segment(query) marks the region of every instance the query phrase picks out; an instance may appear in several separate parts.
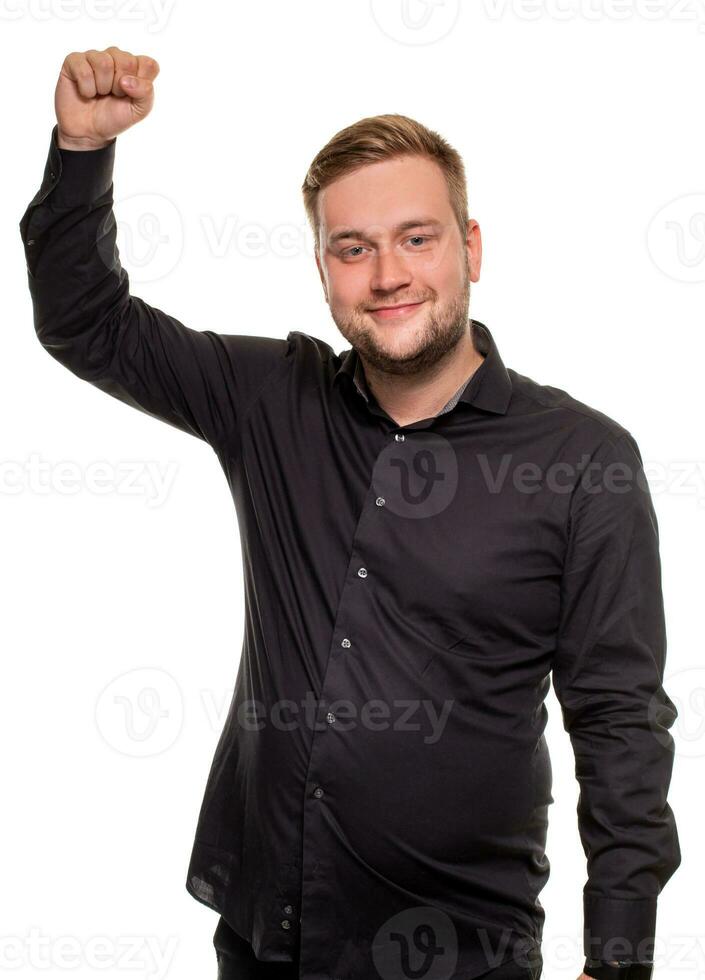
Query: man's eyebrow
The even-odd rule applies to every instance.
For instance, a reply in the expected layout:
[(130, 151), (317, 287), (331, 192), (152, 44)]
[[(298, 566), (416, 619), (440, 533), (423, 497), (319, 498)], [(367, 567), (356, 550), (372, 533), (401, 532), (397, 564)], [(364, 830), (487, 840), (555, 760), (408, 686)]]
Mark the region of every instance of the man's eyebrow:
[[(434, 217), (421, 217), (409, 219), (397, 225), (393, 230), (393, 234), (399, 234), (407, 230), (422, 226), (442, 228), (442, 222)], [(345, 228), (329, 236), (328, 244), (332, 245), (342, 240), (351, 238), (358, 239), (369, 240), (364, 232), (360, 230), (351, 228)]]

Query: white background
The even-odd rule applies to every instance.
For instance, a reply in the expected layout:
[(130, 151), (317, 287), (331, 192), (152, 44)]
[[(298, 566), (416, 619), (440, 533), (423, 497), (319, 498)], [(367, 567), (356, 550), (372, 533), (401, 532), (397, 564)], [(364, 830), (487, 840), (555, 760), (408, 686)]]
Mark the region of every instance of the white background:
[[(472, 287), (471, 314), (489, 325), (506, 365), (538, 381), (563, 388), (628, 427), (641, 448), (659, 521), (668, 636), (666, 689), (680, 710), (671, 797), (684, 860), (658, 902), (658, 980), (705, 976), (701, 836), (705, 706), (702, 616), (702, 558), (705, 541), (705, 449), (703, 437), (703, 301), (705, 297), (705, 130), (702, 109), (705, 57), (705, 9), (700, 3), (575, 0), (540, 2), (382, 0), (243, 3), (57, 0), (0, 0), (3, 154), (2, 206), (3, 350), (0, 358), (3, 676), (0, 693), (3, 794), (0, 846), (0, 968), (12, 975), (188, 980), (215, 977), (214, 912), (190, 898), (183, 885), (205, 779), (230, 696), (242, 642), (243, 602), (238, 531), (229, 488), (209, 446), (123, 404), (74, 377), (42, 350), (34, 333), (19, 220), (41, 181), (52, 129), (54, 83), (67, 52), (115, 45), (160, 61), (156, 105), (147, 120), (118, 138), (114, 177), (120, 253), (136, 294), (195, 328), (283, 337), (300, 329), (342, 350), (348, 346), (329, 317), (313, 258), (300, 187), (312, 157), (334, 133), (362, 116), (401, 111), (443, 134), (464, 155), (471, 209), (484, 234), (482, 281)], [(555, 776), (548, 853), (553, 873), (540, 897), (547, 913), (543, 948), (546, 980), (575, 979), (582, 965), (582, 892), (586, 869), (575, 818), (577, 795), (571, 748), (551, 691), (549, 739)], [(90, 953), (93, 936), (105, 940), (100, 956)]]

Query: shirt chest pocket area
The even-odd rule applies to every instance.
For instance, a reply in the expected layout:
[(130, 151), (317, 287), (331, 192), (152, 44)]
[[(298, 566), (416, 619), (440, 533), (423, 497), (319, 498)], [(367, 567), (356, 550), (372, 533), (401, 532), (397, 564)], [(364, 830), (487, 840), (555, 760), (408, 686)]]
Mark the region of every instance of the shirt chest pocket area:
[(558, 624), (562, 562), (560, 550), (538, 542), (529, 529), (485, 525), (481, 530), (474, 522), (458, 525), (454, 534), (431, 521), (414, 521), (402, 530), (397, 528), (385, 577), (390, 602), (412, 622), (423, 636), (436, 647), (457, 655), (473, 658), (503, 654), (508, 650), (532, 649), (552, 642)]

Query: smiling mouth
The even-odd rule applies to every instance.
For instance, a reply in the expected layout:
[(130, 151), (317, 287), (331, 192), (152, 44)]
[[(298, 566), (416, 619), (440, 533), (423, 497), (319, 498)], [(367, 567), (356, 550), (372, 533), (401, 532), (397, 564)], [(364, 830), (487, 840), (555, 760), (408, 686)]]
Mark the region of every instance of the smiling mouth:
[(422, 305), (426, 301), (421, 301), (416, 303), (404, 304), (388, 307), (384, 307), (368, 310), (372, 315), (384, 319), (402, 317), (415, 310)]

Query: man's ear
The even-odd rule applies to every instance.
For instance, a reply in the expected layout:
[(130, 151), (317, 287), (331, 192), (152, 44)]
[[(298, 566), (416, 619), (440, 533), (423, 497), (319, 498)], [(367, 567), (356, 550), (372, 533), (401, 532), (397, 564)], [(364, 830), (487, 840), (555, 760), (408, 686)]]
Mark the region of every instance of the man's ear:
[(482, 242), (480, 228), (478, 222), (473, 219), (469, 219), (466, 228), (466, 239), (465, 244), (467, 264), (469, 276), (471, 282), (478, 282), (480, 278), (480, 271), (482, 259)]

